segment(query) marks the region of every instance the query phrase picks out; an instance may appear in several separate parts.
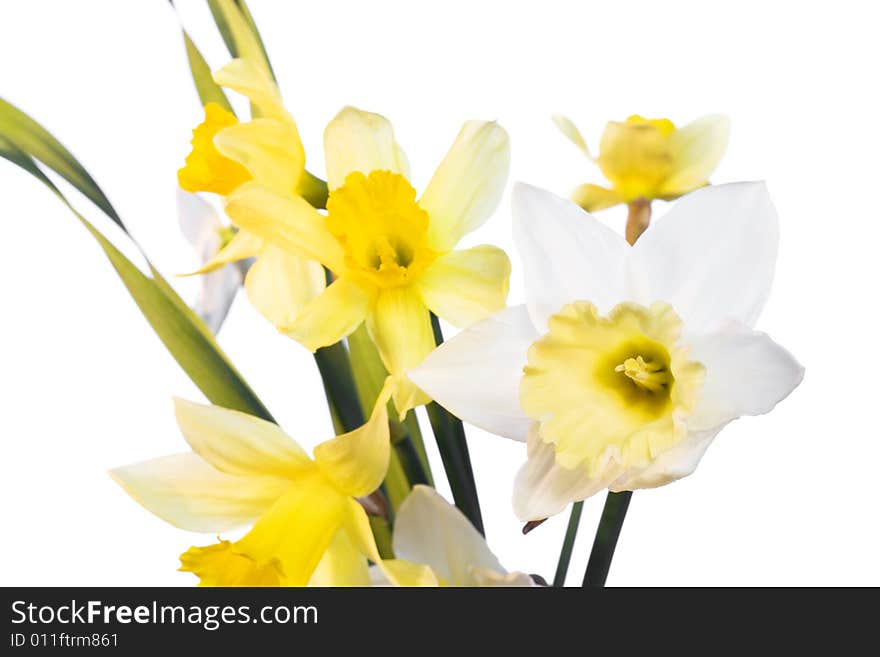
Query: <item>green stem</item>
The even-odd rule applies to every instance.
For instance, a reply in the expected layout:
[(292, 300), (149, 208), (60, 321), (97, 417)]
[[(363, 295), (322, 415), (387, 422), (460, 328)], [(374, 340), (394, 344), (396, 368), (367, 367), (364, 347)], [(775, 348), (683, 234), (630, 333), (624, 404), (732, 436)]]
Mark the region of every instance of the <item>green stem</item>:
[(402, 468), (411, 486), (419, 484), (431, 485), (430, 478), (426, 472), (419, 453), (416, 448), (406, 426), (390, 418), (389, 425), (391, 432), (391, 441)]
[(348, 353), (344, 344), (340, 342), (330, 346), (318, 349), (314, 355), (321, 377), (331, 411), (338, 420), (343, 432), (349, 432), (364, 424), (365, 416), (358, 397)]
[(616, 546), (632, 495), (632, 490), (616, 493), (608, 492), (584, 577), (583, 586), (591, 588), (603, 588), (605, 584), (613, 557)]
[(579, 501), (573, 504), (560, 555), (556, 571), (553, 582), (553, 587), (560, 587), (564, 586), (578, 529), (583, 506), (583, 502)]
[(369, 521), (377, 546), (380, 556), (384, 559), (390, 559), (394, 557), (392, 546), (392, 536), (389, 522), (386, 518), (377, 516), (370, 516)]
[[(363, 324), (349, 336), (348, 340), (353, 366), (353, 371), (356, 388), (364, 408), (372, 408), (388, 374)], [(411, 410), (403, 423), (399, 423), (392, 412), (394, 406), (389, 401), (389, 427), (391, 431), (392, 439), (397, 438), (398, 443), (406, 435), (419, 457), (426, 482), (432, 484), (431, 474), (418, 425), (414, 414)], [(406, 472), (398, 448), (391, 453), (391, 461), (385, 483), (387, 496), (393, 511), (396, 510), (409, 493), (411, 483)]]
[[(470, 459), (463, 425), (459, 419), (435, 402), (430, 402), (426, 408), (453, 496), (455, 504), (481, 534), (485, 535), (476, 485)], [(438, 318), (432, 314), (431, 319), (435, 342), (438, 346), (443, 343), (443, 337)]]

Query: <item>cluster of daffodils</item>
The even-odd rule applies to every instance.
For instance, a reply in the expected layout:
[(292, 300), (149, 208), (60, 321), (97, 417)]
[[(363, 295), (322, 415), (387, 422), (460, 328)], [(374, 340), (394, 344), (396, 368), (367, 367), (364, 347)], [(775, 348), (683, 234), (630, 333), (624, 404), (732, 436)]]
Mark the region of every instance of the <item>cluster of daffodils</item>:
[[(557, 125), (601, 170), (609, 185), (583, 184), (569, 200), (519, 182), (514, 188), (509, 215), (525, 281), (525, 304), (506, 306), (512, 265), (504, 251), (489, 244), (457, 250), (458, 242), (495, 213), (505, 189), (510, 163), (509, 135), (495, 121), (467, 121), (421, 194), (410, 183), (408, 161), (386, 117), (352, 107), (344, 107), (324, 129), (325, 181), (309, 172), (299, 131), (264, 60), (242, 56), (215, 72), (213, 81), (251, 103), (252, 117), (243, 121), (218, 103), (208, 102), (178, 179), (181, 228), (198, 255), (203, 286), (194, 308), (216, 334), (241, 286), (253, 307), (282, 333), (314, 353), (333, 346), (342, 359), (320, 369), (332, 412), (353, 403), (360, 426), (348, 426), (308, 454), (274, 422), (236, 410), (176, 400), (176, 419), (190, 451), (118, 468), (111, 475), (141, 506), (181, 529), (215, 536), (181, 554), (181, 568), (209, 586), (537, 586), (544, 578), (505, 570), (484, 540), (462, 421), (524, 444), (522, 466), (511, 486), (513, 514), (532, 525), (602, 491), (621, 492), (660, 486), (691, 474), (724, 425), (741, 416), (767, 413), (799, 384), (804, 372), (792, 355), (753, 327), (770, 293), (778, 241), (777, 217), (763, 183), (708, 185), (726, 146), (729, 126), (725, 117), (708, 116), (679, 129), (666, 119), (632, 118), (607, 124), (596, 158), (571, 120), (556, 116)], [(430, 487), (430, 464), (419, 452), (411, 410), (426, 404), (455, 498), (453, 506)], [(375, 395), (333, 396), (377, 375), (354, 357), (353, 334), (362, 327), (379, 360)], [(625, 239), (589, 213), (622, 204), (629, 210)], [(651, 223), (651, 203), (678, 199), (666, 216)], [(437, 317), (462, 330), (443, 343)]]

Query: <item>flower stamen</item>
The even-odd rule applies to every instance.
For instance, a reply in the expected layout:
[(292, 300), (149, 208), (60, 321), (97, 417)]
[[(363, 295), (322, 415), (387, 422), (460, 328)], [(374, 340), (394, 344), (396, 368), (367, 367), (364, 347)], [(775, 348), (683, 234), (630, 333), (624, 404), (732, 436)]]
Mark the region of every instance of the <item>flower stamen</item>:
[(666, 392), (673, 381), (672, 374), (664, 364), (645, 360), (640, 354), (635, 359), (631, 357), (615, 367), (615, 372), (622, 373), (632, 381), (638, 387), (654, 393)]

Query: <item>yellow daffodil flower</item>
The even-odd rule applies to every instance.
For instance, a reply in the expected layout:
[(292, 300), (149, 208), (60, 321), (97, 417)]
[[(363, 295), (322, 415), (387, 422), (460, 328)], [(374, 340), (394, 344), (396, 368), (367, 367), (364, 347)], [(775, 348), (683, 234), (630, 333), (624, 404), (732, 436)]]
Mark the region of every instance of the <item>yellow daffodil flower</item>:
[(709, 115), (678, 129), (669, 119), (647, 119), (637, 115), (630, 116), (625, 122), (608, 122), (601, 139), (598, 158), (592, 156), (585, 140), (575, 125), (565, 117), (556, 114), (553, 119), (560, 130), (591, 160), (597, 164), (611, 186), (605, 187), (593, 184), (583, 184), (574, 191), (573, 200), (584, 209), (590, 212), (608, 208), (621, 203), (649, 202), (655, 199), (671, 200), (708, 184), (708, 179), (726, 150), (729, 133), (729, 120), (723, 115)]
[(181, 556), (182, 569), (198, 575), (202, 585), (278, 585), (301, 586), (308, 584), (320, 563), (324, 576), (333, 572), (337, 578), (368, 581), (367, 558), (378, 564), (380, 560), (365, 512), (355, 498), (374, 492), (386, 474), (390, 454), (387, 406), (391, 387), (386, 384), (367, 423), (354, 431), (336, 437), (315, 447), (313, 459), (276, 425), (238, 411), (175, 400), (177, 423), (193, 452), (176, 454), (115, 469), (110, 475), (141, 505), (167, 522), (190, 531), (218, 533), (249, 525), (253, 527), (239, 540), (192, 548)]
[[(258, 111), (258, 117), (240, 124), (235, 116), (217, 104), (209, 103), (205, 106), (205, 121), (193, 130), (192, 149), (177, 177), (180, 187), (187, 192), (212, 192), (226, 197), (245, 182), (255, 182), (285, 194), (308, 194), (314, 179), (305, 172), (305, 155), (295, 121), (283, 106), (277, 86), (260, 66), (246, 59), (236, 59), (213, 75), (216, 82), (247, 97)], [(195, 273), (207, 273), (239, 260), (256, 258), (245, 277), (245, 288), (252, 305), (273, 324), (285, 324), (293, 321), (304, 305), (324, 290), (325, 275), (319, 263), (276, 247), (241, 229), (228, 243)]]
[(572, 203), (532, 186), (518, 185), (513, 194), (514, 238), (525, 268), (527, 305), (506, 309), (458, 334), (429, 355), (410, 376), (416, 384), (459, 417), (496, 434), (528, 442), (528, 455), (514, 485), (514, 511), (522, 521), (540, 520), (602, 490), (622, 491), (661, 486), (691, 474), (722, 427), (740, 416), (766, 414), (802, 381), (803, 369), (790, 353), (753, 327), (770, 292), (778, 243), (778, 221), (765, 187), (758, 182), (706, 187), (686, 195), (633, 245)]
[[(373, 566), (370, 570), (372, 584), (379, 586), (393, 584), (398, 586), (527, 587), (535, 585), (531, 577), (521, 572), (507, 572), (488, 547), (485, 540), (461, 512), (428, 486), (416, 485), (396, 513), (393, 540), (393, 549), (396, 558)], [(334, 562), (329, 556), (317, 570), (312, 583), (325, 586), (364, 586), (363, 570), (321, 568)]]
[(503, 189), (509, 165), (509, 144), (506, 132), (494, 122), (472, 121), (466, 123), (420, 198), (408, 180), (408, 161), (395, 139), (390, 122), (382, 116), (347, 107), (328, 124), (324, 135), (329, 195), (326, 217), (292, 192), (254, 182), (240, 186), (228, 198), (226, 211), (237, 226), (282, 250), (320, 261), (337, 278), (323, 293), (305, 306), (293, 322), (277, 324), (281, 330), (312, 350), (340, 341), (364, 321), (388, 371), (399, 381), (393, 398), (399, 413), (428, 400), (423, 393), (403, 379), (403, 372), (417, 364), (435, 347), (429, 311), (462, 328), (505, 306), (511, 264), (503, 251), (488, 245), (462, 250), (453, 250), (461, 237), (481, 225), (495, 209)]

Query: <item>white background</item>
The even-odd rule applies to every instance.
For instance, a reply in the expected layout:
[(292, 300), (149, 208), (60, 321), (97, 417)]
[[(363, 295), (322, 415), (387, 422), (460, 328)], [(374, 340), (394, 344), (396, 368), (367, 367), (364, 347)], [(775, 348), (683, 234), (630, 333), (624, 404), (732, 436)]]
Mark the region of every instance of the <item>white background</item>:
[[(635, 493), (608, 583), (619, 585), (775, 585), (880, 584), (877, 472), (879, 453), (880, 358), (877, 303), (878, 220), (877, 25), (870, 3), (671, 2), (275, 2), (250, 0), (289, 107), (299, 122), (312, 171), (322, 173), (321, 133), (326, 122), (346, 103), (388, 115), (412, 163), (414, 182), (421, 189), (466, 118), (497, 118), (512, 134), (512, 177), (565, 194), (581, 181), (602, 182), (598, 172), (556, 131), (549, 118), (554, 111), (569, 114), (595, 148), (605, 121), (637, 114), (668, 117), (681, 124), (713, 111), (732, 117), (732, 140), (714, 181), (766, 179), (780, 214), (782, 238), (774, 293), (759, 324), (807, 366), (804, 384), (769, 416), (739, 420), (722, 432), (693, 476), (668, 487)], [(175, 571), (179, 552), (212, 539), (171, 528), (136, 505), (105, 474), (110, 467), (186, 449), (172, 418), (171, 397), (202, 398), (155, 337), (89, 235), (40, 184), (6, 164), (0, 167), (2, 318), (0, 334), (2, 584), (187, 585), (195, 578)], [(194, 257), (178, 232), (174, 200), (176, 175), (201, 112), (188, 72), (176, 17), (165, 1), (5, 1), (0, 29), (0, 93), (52, 130), (92, 172), (161, 271), (171, 274), (193, 269)], [(312, 358), (302, 347), (276, 333), (240, 296), (219, 341), (287, 431), (310, 447), (331, 433)], [(468, 435), (491, 545), (507, 568), (553, 575), (567, 513), (524, 537), (510, 507), (512, 476), (524, 457), (524, 446), (471, 429)], [(203, 1), (178, 2), (187, 27), (214, 68), (228, 59)], [(514, 265), (510, 303), (522, 301), (521, 273), (510, 235), (509, 200), (507, 195), (495, 216), (466, 243), (495, 242), (510, 252)], [(604, 495), (587, 501), (568, 583), (581, 577)], [(622, 231), (623, 214), (609, 210), (601, 218)], [(176, 279), (180, 292), (192, 299), (196, 281)], [(103, 228), (109, 223), (72, 195)]]

